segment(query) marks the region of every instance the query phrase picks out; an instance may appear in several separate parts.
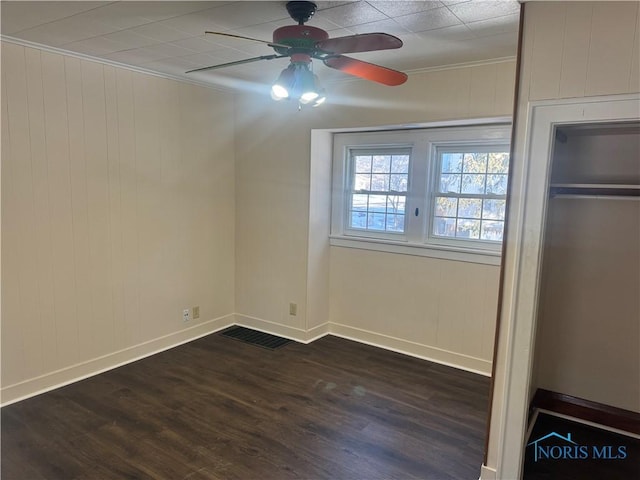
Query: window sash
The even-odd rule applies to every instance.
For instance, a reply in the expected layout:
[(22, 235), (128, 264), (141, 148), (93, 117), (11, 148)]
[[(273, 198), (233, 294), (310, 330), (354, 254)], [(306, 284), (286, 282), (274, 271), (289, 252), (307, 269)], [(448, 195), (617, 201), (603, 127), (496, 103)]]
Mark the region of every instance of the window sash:
[[(504, 153), (509, 154), (509, 145), (502, 142), (489, 142), (480, 144), (464, 144), (434, 145), (431, 162), (433, 173), (427, 193), (429, 208), (429, 215), (425, 243), (429, 243), (445, 245), (466, 245), (473, 244), (481, 248), (498, 249), (501, 245), (503, 240), (482, 239), (483, 225), (489, 225), (485, 222), (502, 223), (504, 236), (504, 226), (505, 218), (484, 218), (484, 200), (501, 200), (506, 202), (506, 188), (504, 195), (491, 192), (487, 193), (486, 181), (490, 175), (503, 175), (508, 182), (508, 163), (506, 171), (491, 172), (488, 164), (489, 158), (485, 162), (484, 169), (480, 171), (465, 172), (464, 154), (479, 154)], [(484, 177), (483, 186), (484, 193), (462, 193), (463, 186), (462, 182), (465, 175), (476, 175)], [(437, 215), (437, 198), (448, 198), (457, 199), (456, 206), (456, 211), (454, 215)], [(465, 216), (460, 213), (460, 199), (480, 200), (479, 216)], [(442, 175), (460, 176), (459, 192), (442, 192), (440, 186)], [(477, 223), (478, 233), (478, 238), (470, 238), (457, 235), (460, 220)], [(448, 153), (458, 153), (463, 155), (459, 167), (451, 171), (443, 171), (444, 157)], [(444, 235), (435, 233), (435, 223), (441, 219), (454, 220), (454, 235)]]
[[(344, 222), (344, 231), (351, 235), (372, 236), (379, 236), (393, 238), (405, 238), (408, 224), (407, 213), (407, 200), (411, 184), (411, 167), (412, 163), (411, 152), (411, 147), (406, 145), (394, 146), (383, 145), (376, 148), (366, 148), (355, 147), (347, 149), (348, 166), (347, 171), (347, 183)], [(406, 177), (406, 190), (383, 189), (377, 190), (362, 188), (356, 189), (357, 175), (369, 175), (370, 179), (369, 184), (370, 188), (374, 175), (389, 177), (384, 181), (390, 186), (393, 177)], [(400, 213), (389, 211), (389, 197), (398, 197), (403, 198), (404, 210)], [(393, 156), (408, 156), (406, 171), (394, 171)], [(384, 157), (390, 157), (388, 169), (376, 171), (373, 162), (375, 156)], [(384, 197), (384, 211), (370, 209), (371, 196)], [(371, 156), (370, 166), (368, 170), (358, 170), (356, 163), (358, 157), (366, 157)], [(367, 196), (367, 204), (364, 209), (354, 209), (354, 199), (356, 195)], [(396, 222), (401, 215), (403, 223), (400, 230), (387, 227), (390, 220)], [(358, 226), (353, 223), (354, 213), (364, 214), (364, 224)], [(375, 223), (381, 223), (383, 228), (376, 228)], [(373, 218), (374, 225), (370, 225), (370, 218)]]

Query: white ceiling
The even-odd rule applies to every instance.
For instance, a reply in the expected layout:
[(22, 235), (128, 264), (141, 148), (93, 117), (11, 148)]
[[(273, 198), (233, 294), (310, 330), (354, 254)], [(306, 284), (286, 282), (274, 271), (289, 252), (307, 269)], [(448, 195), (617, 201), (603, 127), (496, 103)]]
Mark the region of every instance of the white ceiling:
[[(269, 85), (287, 64), (287, 58), (252, 63), (185, 75), (186, 70), (274, 53), (268, 45), (245, 40), (203, 34), (205, 30), (221, 31), (270, 41), (273, 30), (281, 26), (295, 24), (285, 9), (286, 1), (45, 1), (3, 1), (0, 5), (2, 35), (149, 70), (200, 82), (233, 87), (247, 85), (242, 80)], [(317, 1), (318, 11), (307, 24), (324, 29), (333, 37), (372, 32), (387, 32), (403, 39), (404, 46), (398, 50), (352, 54), (356, 58), (403, 71), (460, 63), (514, 56), (516, 52), (519, 6), (518, 0), (366, 1)], [(345, 74), (317, 64), (315, 71), (324, 82), (348, 78)]]

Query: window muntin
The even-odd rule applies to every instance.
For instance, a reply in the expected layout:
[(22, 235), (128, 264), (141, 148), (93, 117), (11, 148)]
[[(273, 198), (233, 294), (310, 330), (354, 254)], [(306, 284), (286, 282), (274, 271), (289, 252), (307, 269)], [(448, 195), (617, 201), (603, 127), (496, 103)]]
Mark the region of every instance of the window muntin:
[(382, 232), (392, 234), (401, 234), (405, 233), (406, 215), (406, 200), (409, 182), (410, 148), (386, 148), (382, 147), (377, 149), (363, 149), (353, 148), (349, 149), (349, 170), (348, 208), (346, 218), (346, 229), (365, 232)]
[(509, 145), (477, 145), (473, 146), (436, 147), (435, 152), (436, 172), (431, 190), (433, 210), (430, 232), (430, 237), (436, 242), (443, 239), (474, 240), (481, 242), (500, 243), (503, 239), (509, 159)]

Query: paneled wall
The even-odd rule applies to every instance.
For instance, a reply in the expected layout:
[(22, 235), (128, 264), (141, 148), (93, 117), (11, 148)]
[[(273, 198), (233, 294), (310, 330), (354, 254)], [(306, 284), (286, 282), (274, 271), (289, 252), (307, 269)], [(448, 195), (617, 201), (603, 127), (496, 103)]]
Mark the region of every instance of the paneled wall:
[(521, 99), (536, 100), (630, 93), (638, 90), (640, 65), (638, 2), (529, 2), (526, 8), (527, 16), (524, 28), (525, 39), (521, 79)]
[[(234, 305), (234, 194), (233, 101), (220, 92), (75, 58), (2, 42), (2, 402), (7, 402), (195, 337), (231, 321)], [(183, 324), (182, 309), (200, 305), (200, 319)]]
[[(496, 311), (499, 267), (334, 247), (329, 247), (331, 129), (351, 127), (356, 128), (511, 115), (515, 61), (505, 61), (479, 65), (443, 69), (411, 74), (406, 85), (390, 88), (368, 82), (354, 81), (331, 85), (329, 102), (321, 108), (297, 111), (295, 107), (253, 95), (239, 96), (237, 112), (238, 124), (236, 146), (237, 184), (236, 311), (240, 322), (304, 340), (326, 331), (487, 373), (489, 373)], [(443, 279), (447, 285), (468, 285), (462, 300), (451, 306), (446, 291), (436, 284)], [(378, 285), (372, 272), (388, 276), (394, 293), (392, 300), (378, 294)], [(289, 314), (289, 302), (298, 303), (297, 316)], [(310, 130), (316, 134), (312, 146)]]
[[(522, 206), (525, 193), (523, 189), (525, 173), (522, 168), (525, 152), (529, 101), (547, 100), (640, 92), (640, 23), (638, 2), (525, 2), (518, 105), (512, 174), (513, 184), (510, 201), (510, 216), (515, 217)], [(507, 348), (513, 327), (509, 322), (514, 304), (512, 296), (514, 289), (516, 272), (515, 243), (508, 244), (505, 259), (504, 301), (502, 307), (502, 322), (497, 348), (496, 371), (487, 463), (482, 479), (495, 478), (495, 470), (503, 462), (509, 462), (508, 469), (518, 460), (511, 455), (499, 458), (507, 447), (500, 442), (507, 425), (501, 423), (506, 389), (505, 383), (511, 353)], [(499, 478), (518, 475), (514, 471), (498, 472)], [(520, 227), (514, 221), (510, 221), (512, 231)]]
[(353, 338), (357, 338), (449, 364), (484, 373), (490, 372), (495, 328), (499, 266), (346, 248), (332, 247), (330, 264), (331, 312), (332, 330)]

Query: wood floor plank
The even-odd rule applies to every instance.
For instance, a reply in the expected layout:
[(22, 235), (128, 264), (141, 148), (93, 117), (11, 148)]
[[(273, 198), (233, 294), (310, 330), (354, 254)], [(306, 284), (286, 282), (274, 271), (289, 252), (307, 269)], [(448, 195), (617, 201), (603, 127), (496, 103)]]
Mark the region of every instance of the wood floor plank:
[(2, 408), (2, 479), (120, 479), (124, 478), (209, 479), (382, 479), (390, 478), (447, 480), (478, 477), (482, 460), (489, 382), (485, 377), (328, 335), (308, 345), (292, 343), (273, 352), (214, 334), (69, 386)]

